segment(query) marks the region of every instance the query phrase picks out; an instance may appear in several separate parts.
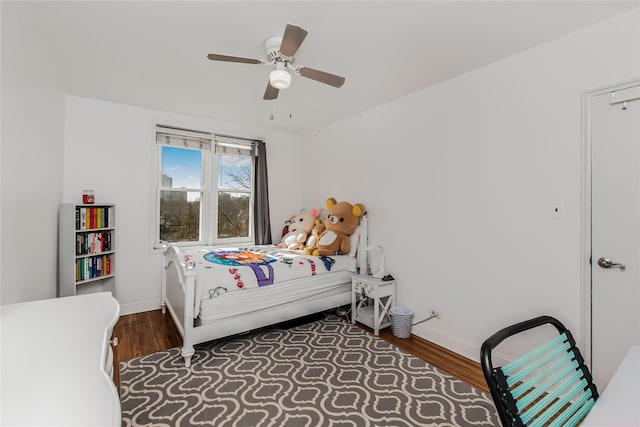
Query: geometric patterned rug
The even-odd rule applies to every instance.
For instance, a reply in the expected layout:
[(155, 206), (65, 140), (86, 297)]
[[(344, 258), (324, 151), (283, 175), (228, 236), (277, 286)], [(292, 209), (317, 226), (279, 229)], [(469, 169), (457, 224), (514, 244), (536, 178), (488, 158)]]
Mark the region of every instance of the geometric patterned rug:
[(288, 329), (265, 329), (252, 333), (197, 346), (190, 368), (185, 368), (179, 349), (175, 348), (120, 363), (120, 385), (123, 426), (272, 426), (277, 427), (310, 426), (500, 426), (492, 399), (484, 393), (334, 315), (322, 320)]

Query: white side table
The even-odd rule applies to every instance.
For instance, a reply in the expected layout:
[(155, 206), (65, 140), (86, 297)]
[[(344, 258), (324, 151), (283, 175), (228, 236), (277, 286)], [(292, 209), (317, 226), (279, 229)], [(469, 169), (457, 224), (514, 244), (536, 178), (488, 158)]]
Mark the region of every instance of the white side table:
[[(379, 330), (391, 325), (391, 317), (389, 312), (395, 300), (395, 288), (396, 284), (395, 280), (388, 281), (384, 281), (365, 275), (354, 275), (352, 278), (352, 323), (359, 322), (373, 329), (376, 336), (379, 335)], [(373, 304), (366, 304), (368, 298)]]

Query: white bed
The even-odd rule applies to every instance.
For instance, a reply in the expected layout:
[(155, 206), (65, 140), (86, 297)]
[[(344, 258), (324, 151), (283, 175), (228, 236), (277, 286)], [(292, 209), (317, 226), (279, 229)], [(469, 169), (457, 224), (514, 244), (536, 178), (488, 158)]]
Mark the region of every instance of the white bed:
[[(170, 246), (164, 251), (162, 282), (162, 313), (168, 309), (183, 339), (182, 355), (186, 366), (190, 366), (194, 345), (345, 305), (351, 304), (351, 276), (358, 271), (367, 271), (367, 216), (363, 215), (352, 243), (357, 249), (353, 255), (332, 256), (326, 259), (288, 250), (278, 250), (272, 246), (259, 246), (248, 248), (180, 247)], [(236, 255), (247, 254), (259, 253), (265, 255), (263, 267), (252, 265), (255, 274), (236, 272), (241, 269), (234, 261)], [(313, 276), (303, 277), (302, 269), (312, 269)], [(271, 284), (274, 277), (288, 280), (282, 283)], [(283, 258), (288, 265), (282, 266)]]

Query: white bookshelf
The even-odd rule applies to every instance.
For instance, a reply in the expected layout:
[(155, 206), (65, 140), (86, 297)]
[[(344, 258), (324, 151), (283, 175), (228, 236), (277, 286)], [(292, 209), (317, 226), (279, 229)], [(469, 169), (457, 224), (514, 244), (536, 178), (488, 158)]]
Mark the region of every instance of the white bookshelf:
[(109, 291), (115, 297), (116, 286), (115, 217), (115, 205), (108, 203), (86, 205), (84, 204), (62, 203), (59, 210), (58, 265), (59, 274), (58, 287), (58, 297), (86, 294)]

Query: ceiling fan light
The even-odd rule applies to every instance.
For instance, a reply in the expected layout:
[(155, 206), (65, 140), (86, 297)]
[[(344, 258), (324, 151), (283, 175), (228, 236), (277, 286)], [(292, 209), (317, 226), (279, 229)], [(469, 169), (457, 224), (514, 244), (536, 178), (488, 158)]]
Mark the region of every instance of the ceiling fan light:
[(286, 70), (280, 69), (276, 69), (270, 73), (269, 79), (271, 86), (279, 90), (286, 89), (290, 86), (291, 80), (291, 76)]

